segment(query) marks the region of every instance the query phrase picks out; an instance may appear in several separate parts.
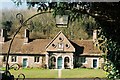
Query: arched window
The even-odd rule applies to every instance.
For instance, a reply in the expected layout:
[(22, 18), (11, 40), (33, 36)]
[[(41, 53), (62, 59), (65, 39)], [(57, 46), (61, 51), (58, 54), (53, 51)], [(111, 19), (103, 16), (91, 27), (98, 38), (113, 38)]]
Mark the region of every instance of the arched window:
[(69, 65), (70, 60), (69, 57), (65, 57), (64, 60), (64, 65), (65, 69), (69, 69), (70, 67), (70, 63)]
[(69, 63), (69, 57), (65, 57), (64, 61)]
[(51, 57), (51, 63), (50, 61), (51, 66), (50, 67), (51, 69), (55, 69), (56, 58), (55, 57)]
[(56, 58), (54, 57), (52, 57), (51, 60), (51, 62), (56, 62)]

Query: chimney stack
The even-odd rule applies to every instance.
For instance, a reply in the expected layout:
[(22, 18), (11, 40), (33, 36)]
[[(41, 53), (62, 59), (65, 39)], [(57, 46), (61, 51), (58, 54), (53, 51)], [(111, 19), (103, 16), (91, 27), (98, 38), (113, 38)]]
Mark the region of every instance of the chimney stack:
[(29, 42), (29, 30), (27, 29), (25, 29), (25, 31), (24, 35), (25, 33), (24, 38), (24, 42), (25, 44)]
[(98, 34), (96, 33), (99, 32), (95, 29), (94, 31), (93, 29), (93, 41), (95, 46), (97, 46), (98, 43), (97, 38)]
[(93, 30), (93, 42), (96, 42), (97, 38), (97, 30)]
[(0, 42), (5, 42), (7, 38), (7, 30), (5, 29), (0, 29), (1, 30), (0, 33)]

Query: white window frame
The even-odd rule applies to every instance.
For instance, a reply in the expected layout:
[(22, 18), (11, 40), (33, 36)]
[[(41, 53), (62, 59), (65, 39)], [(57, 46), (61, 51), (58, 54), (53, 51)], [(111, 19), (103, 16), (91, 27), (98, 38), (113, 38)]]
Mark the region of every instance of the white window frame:
[[(40, 63), (40, 61), (41, 57), (39, 56), (34, 56), (34, 64), (35, 63)], [(35, 59), (38, 58), (39, 57), (39, 61), (37, 62)], [(35, 57), (36, 57), (37, 58), (35, 58)]]
[(21, 62), (23, 66), (23, 59), (27, 59), (27, 66), (25, 67), (29, 66), (29, 57), (25, 56), (23, 56)]
[[(12, 55), (10, 61), (12, 63), (17, 63), (18, 61), (18, 56), (14, 55)], [(12, 62), (12, 58), (14, 57), (16, 57), (16, 61), (13, 60)]]
[(92, 58), (91, 61), (92, 64), (91, 65), (92, 68), (94, 68), (93, 65), (93, 60), (96, 59), (97, 61), (97, 67), (95, 68), (99, 68), (99, 58)]

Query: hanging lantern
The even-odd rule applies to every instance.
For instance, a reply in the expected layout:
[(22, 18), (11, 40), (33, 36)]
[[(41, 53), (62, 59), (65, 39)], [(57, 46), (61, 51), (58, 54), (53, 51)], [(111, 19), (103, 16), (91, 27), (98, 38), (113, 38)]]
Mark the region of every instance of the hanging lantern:
[(56, 26), (59, 27), (68, 27), (68, 17), (70, 16), (66, 15), (56, 15)]

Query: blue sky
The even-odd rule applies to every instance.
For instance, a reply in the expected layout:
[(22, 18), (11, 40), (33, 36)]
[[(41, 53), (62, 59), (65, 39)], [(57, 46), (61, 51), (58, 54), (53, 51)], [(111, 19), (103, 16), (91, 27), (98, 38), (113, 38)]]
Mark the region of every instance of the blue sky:
[[(0, 23), (2, 20), (2, 11), (6, 9), (6, 10), (10, 9), (9, 10), (13, 9), (11, 10), (18, 9), (18, 10), (21, 9), (27, 8), (26, 4), (25, 4), (25, 0), (23, 0), (24, 2), (24, 4), (23, 4), (20, 6), (19, 7), (15, 5), (16, 4), (11, 1), (13, 0), (0, 0)], [(1, 23), (0, 26), (2, 26)]]
[(0, 0), (0, 9), (11, 9), (18, 8), (16, 9), (25, 8), (26, 7), (25, 0), (24, 2), (21, 6), (17, 7), (13, 2), (12, 0)]

